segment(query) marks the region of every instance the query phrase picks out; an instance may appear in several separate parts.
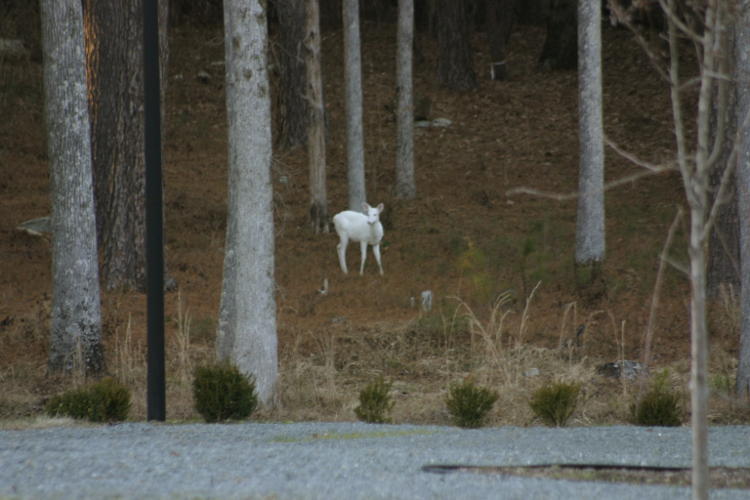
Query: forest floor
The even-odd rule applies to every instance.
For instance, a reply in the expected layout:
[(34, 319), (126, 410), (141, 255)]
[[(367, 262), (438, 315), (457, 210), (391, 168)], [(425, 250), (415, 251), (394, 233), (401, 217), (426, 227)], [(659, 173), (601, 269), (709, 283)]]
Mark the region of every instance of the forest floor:
[[(469, 377), (501, 393), (488, 423), (526, 425), (536, 423), (527, 402), (532, 391), (553, 379), (582, 383), (582, 395), (571, 423), (584, 425), (626, 422), (636, 386), (633, 381), (607, 378), (596, 371), (599, 364), (621, 360), (640, 360), (659, 258), (669, 227), (684, 202), (679, 175), (670, 173), (628, 182), (606, 192), (607, 256), (600, 288), (578, 289), (574, 264), (576, 201), (507, 193), (520, 186), (558, 194), (574, 193), (578, 183), (577, 73), (540, 71), (535, 64), (544, 39), (544, 29), (519, 25), (509, 43), (508, 81), (490, 82), (487, 41), (481, 33), (473, 40), (479, 88), (465, 94), (446, 91), (436, 83), (435, 44), (425, 33), (418, 38), (423, 58), (415, 67), (415, 94), (431, 99), (431, 117), (452, 120), (447, 128), (417, 128), (415, 135), (417, 200), (400, 202), (393, 197), (395, 139), (395, 29), (391, 24), (362, 24), (367, 189), (370, 203), (384, 203), (383, 277), (378, 274), (371, 254), (364, 275), (343, 275), (337, 265), (335, 233), (314, 236), (309, 228), (306, 150), (276, 151), (273, 164), (280, 383), (280, 406), (259, 416), (277, 420), (354, 420), (359, 391), (381, 374), (393, 383), (395, 423), (449, 423), (444, 400), (449, 385)], [(166, 110), (165, 170), (166, 264), (179, 288), (166, 296), (168, 368), (167, 414), (170, 419), (194, 419), (189, 376), (195, 366), (212, 360), (221, 286), (226, 209), (227, 138), (223, 78), (222, 29), (184, 25), (172, 29)], [(17, 230), (19, 223), (50, 214), (40, 59), (23, 61), (4, 61), (0, 73), (0, 268), (0, 419), (38, 414), (45, 399), (70, 382), (45, 376), (51, 289), (50, 240)], [(662, 165), (674, 156), (669, 90), (626, 30), (604, 29), (604, 127), (609, 139), (645, 161)], [(145, 418), (145, 295), (133, 292), (106, 292), (102, 298), (108, 370), (134, 389), (133, 419)], [(666, 368), (673, 388), (686, 396), (689, 366), (688, 283), (682, 272), (667, 266), (654, 331), (652, 372)], [(324, 32), (324, 74), (328, 132), (328, 200), (331, 214), (347, 208), (341, 34)], [(749, 412), (730, 402), (738, 346), (737, 309), (730, 297), (713, 303), (711, 318), (712, 423), (749, 422)], [(610, 182), (642, 171), (608, 147), (605, 176)], [(681, 222), (670, 254), (675, 261), (686, 261), (686, 223)], [(419, 296), (425, 289), (434, 293), (433, 311), (420, 311)], [(349, 268), (358, 269), (359, 256), (350, 248)], [(327, 279), (329, 293), (317, 293)]]

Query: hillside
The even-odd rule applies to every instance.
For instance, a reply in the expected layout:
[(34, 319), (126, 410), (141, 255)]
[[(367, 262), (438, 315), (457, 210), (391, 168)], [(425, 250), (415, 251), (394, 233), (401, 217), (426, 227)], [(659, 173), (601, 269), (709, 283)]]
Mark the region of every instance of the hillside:
[[(591, 292), (576, 289), (573, 261), (576, 201), (506, 193), (519, 186), (566, 195), (576, 190), (578, 166), (576, 74), (569, 72), (539, 72), (535, 65), (545, 34), (539, 27), (519, 26), (509, 44), (509, 81), (489, 82), (487, 41), (480, 33), (473, 41), (480, 88), (460, 95), (440, 89), (435, 82), (435, 43), (424, 33), (418, 41), (426, 59), (415, 67), (416, 94), (432, 99), (432, 117), (452, 120), (448, 128), (419, 128), (415, 133), (417, 200), (406, 203), (393, 199), (395, 27), (365, 23), (362, 32), (367, 187), (371, 203), (385, 202), (384, 277), (378, 275), (371, 255), (364, 276), (341, 274), (337, 262), (335, 233), (315, 237), (309, 232), (306, 154), (304, 150), (276, 151), (274, 163), (277, 298), (281, 371), (281, 407), (262, 418), (352, 420), (360, 388), (381, 373), (394, 382), (396, 422), (447, 423), (443, 400), (447, 385), (469, 376), (502, 392), (492, 422), (526, 425), (533, 420), (525, 403), (529, 391), (554, 378), (584, 382), (584, 406), (574, 418), (578, 424), (624, 422), (635, 385), (602, 377), (594, 370), (599, 363), (639, 358), (661, 247), (682, 198), (679, 178), (672, 173), (629, 183), (607, 192), (607, 256), (604, 287)], [(183, 25), (172, 30), (167, 105), (165, 156), (167, 266), (179, 289), (166, 296), (169, 358), (168, 418), (192, 418), (189, 377), (192, 367), (212, 357), (221, 282), (226, 206), (226, 133), (221, 30)], [(20, 222), (50, 213), (40, 61), (2, 62), (0, 145), (0, 395), (0, 418), (36, 413), (44, 399), (68, 382), (44, 378), (46, 337), (51, 285), (49, 240), (15, 230)], [(670, 159), (674, 147), (667, 88), (626, 31), (606, 28), (604, 34), (605, 131), (615, 143), (647, 161), (658, 163)], [(135, 389), (134, 418), (144, 418), (145, 296), (137, 293), (107, 293), (103, 299), (109, 370)], [(655, 331), (654, 364), (669, 368), (674, 387), (685, 392), (689, 362), (688, 285), (679, 271), (668, 269)], [(324, 33), (324, 75), (328, 117), (328, 194), (331, 213), (345, 209), (346, 187), (341, 38), (338, 32)], [(733, 380), (737, 345), (730, 304), (717, 304), (712, 318), (713, 375), (720, 381)], [(606, 178), (611, 181), (639, 171), (608, 148)], [(474, 318), (487, 327), (494, 299), (505, 291), (505, 301), (494, 309), (504, 326), (492, 332), (471, 327)], [(433, 291), (436, 307), (427, 314), (410, 304), (424, 289)], [(675, 259), (684, 261), (684, 223), (671, 251)], [(713, 420), (730, 421), (735, 417), (719, 402)], [(359, 256), (350, 247), (349, 267), (357, 269)], [(331, 290), (324, 297), (316, 292), (327, 278)]]

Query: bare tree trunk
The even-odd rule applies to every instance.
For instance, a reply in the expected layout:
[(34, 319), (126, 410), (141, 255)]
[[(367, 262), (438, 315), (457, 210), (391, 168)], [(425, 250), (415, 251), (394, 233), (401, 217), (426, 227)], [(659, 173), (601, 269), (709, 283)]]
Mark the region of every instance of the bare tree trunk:
[(304, 144), (307, 138), (308, 101), (305, 99), (306, 77), (304, 50), (304, 42), (306, 17), (305, 3), (298, 0), (276, 0), (275, 5), (279, 20), (281, 87), (279, 135), (278, 142), (283, 148), (292, 148)]
[(445, 87), (454, 90), (462, 91), (474, 89), (477, 85), (477, 81), (473, 66), (469, 35), (469, 22), (465, 0), (436, 0), (437, 31), (439, 53), (438, 60), (438, 79), (440, 84)]
[[(141, 0), (83, 0), (89, 91), (89, 109), (91, 120), (91, 138), (97, 220), (97, 234), (102, 256), (102, 280), (106, 289), (125, 288), (145, 289), (145, 173), (144, 158), (142, 37), (143, 33)], [(160, 61), (162, 68), (162, 103), (166, 86), (167, 39), (166, 34), (168, 0), (160, 0), (159, 10), (162, 36), (160, 40)]]
[(576, 225), (576, 265), (589, 268), (585, 275), (587, 284), (595, 277), (605, 256), (604, 160), (602, 102), (601, 43), (601, 3), (587, 0), (579, 0), (578, 6), (579, 90), (579, 108), (580, 160), (578, 207)]
[(508, 77), (508, 69), (506, 55), (506, 45), (510, 37), (515, 17), (515, 0), (486, 0), (487, 34), (489, 41), (489, 47), (491, 60), (490, 73), (490, 79), (499, 81), (504, 80)]
[(321, 67), (322, 59), (318, 0), (306, 0), (306, 25), (304, 41), (308, 108), (309, 116), (307, 122), (307, 138), (310, 175), (310, 195), (311, 199), (310, 214), (313, 230), (316, 234), (329, 232), (327, 195), (326, 188), (326, 156), (324, 99)]
[(414, 173), (414, 143), (413, 139), (414, 115), (412, 69), (413, 69), (412, 58), (414, 30), (414, 0), (399, 0), (398, 28), (397, 39), (397, 100), (397, 132), (396, 179), (395, 194), (397, 198), (412, 199), (416, 196), (416, 189)]
[(750, 61), (747, 56), (747, 49), (750, 45), (750, 0), (741, 0), (735, 22), (736, 35), (735, 48), (736, 93), (737, 97), (736, 121), (739, 132), (737, 149), (738, 153), (737, 164), (737, 195), (739, 212), (742, 216), (739, 223), (741, 258), (741, 311), (740, 344), (736, 383), (736, 391), (738, 398), (750, 401), (750, 226), (747, 221), (750, 210)]
[(90, 128), (88, 117), (82, 7), (79, 0), (41, 0), (41, 13), (44, 59), (44, 80), (52, 195), (52, 232), (53, 236), (52, 263), (53, 285), (52, 313), (49, 358), (49, 370), (69, 372), (75, 369), (81, 369), (88, 373), (99, 373), (103, 368), (100, 299), (90, 141)]
[(548, 0), (549, 8), (547, 14), (547, 32), (539, 62), (541, 69), (562, 70), (575, 69), (577, 52), (576, 45), (576, 0)]
[(267, 32), (265, 4), (262, 0), (224, 0), (225, 32), (226, 90), (228, 122), (229, 198), (227, 233), (217, 346), (217, 354), (220, 359), (230, 359), (243, 373), (254, 376), (259, 400), (266, 406), (274, 406), (278, 373), (277, 360), (276, 309), (274, 295), (274, 227), (272, 210), (271, 159), (272, 152), (270, 99), (267, 69)]
[(347, 127), (347, 161), (348, 183), (348, 201), (350, 210), (360, 211), (363, 202), (367, 201), (365, 182), (365, 160), (364, 155), (362, 77), (360, 42), (359, 4), (357, 0), (342, 0), (342, 14), (344, 30), (344, 48)]

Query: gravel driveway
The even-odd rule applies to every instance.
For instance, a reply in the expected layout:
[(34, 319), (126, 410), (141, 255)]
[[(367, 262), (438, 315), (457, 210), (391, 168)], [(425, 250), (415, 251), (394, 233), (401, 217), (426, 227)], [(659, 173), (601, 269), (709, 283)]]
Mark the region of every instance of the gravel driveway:
[[(128, 423), (114, 426), (57, 428), (0, 431), (0, 499), (156, 498), (225, 499), (476, 499), (501, 498), (630, 499), (689, 498), (689, 488), (527, 478), (462, 472), (443, 474), (422, 471), (423, 465), (440, 464), (487, 465), (523, 465), (556, 462), (595, 463), (685, 467), (691, 464), (690, 428), (648, 428), (629, 426), (565, 428), (560, 429), (507, 427), (466, 430), (450, 427), (394, 425), (372, 425), (360, 423), (248, 423), (221, 425)], [(711, 465), (750, 467), (750, 426), (713, 427), (710, 433)], [(750, 498), (750, 491), (724, 489), (712, 491), (712, 498)]]

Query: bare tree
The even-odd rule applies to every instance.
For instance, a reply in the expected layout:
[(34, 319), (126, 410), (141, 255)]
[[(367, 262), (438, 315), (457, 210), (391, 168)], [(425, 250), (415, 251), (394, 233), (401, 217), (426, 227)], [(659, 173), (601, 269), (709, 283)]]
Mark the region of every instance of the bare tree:
[(578, 274), (587, 276), (587, 281), (592, 280), (598, 272), (605, 255), (604, 176), (604, 158), (602, 104), (601, 37), (601, 3), (587, 0), (579, 0), (578, 7), (579, 122), (580, 158), (578, 205), (576, 227), (576, 265), (587, 268), (589, 272)]
[(474, 89), (477, 85), (476, 73), (474, 71), (469, 36), (469, 22), (466, 4), (466, 0), (436, 0), (437, 32), (439, 54), (438, 59), (438, 79), (440, 84), (449, 89), (462, 91)]
[(414, 173), (414, 150), (413, 129), (414, 115), (413, 96), (412, 63), (414, 27), (414, 0), (399, 0), (398, 30), (397, 37), (397, 131), (396, 180), (395, 193), (398, 198), (411, 199), (416, 196), (416, 189)]
[(342, 0), (342, 14), (344, 30), (344, 44), (347, 132), (348, 201), (350, 210), (361, 210), (362, 203), (366, 201), (364, 144), (363, 131), (363, 101), (360, 41), (359, 0)]
[[(689, 256), (689, 274), (691, 286), (691, 407), (693, 446), (693, 469), (692, 476), (693, 498), (707, 499), (709, 489), (708, 460), (707, 409), (708, 404), (707, 371), (708, 348), (706, 314), (706, 244), (718, 207), (718, 203), (708, 204), (709, 177), (711, 169), (721, 154), (721, 141), (711, 141), (710, 120), (713, 107), (712, 99), (721, 94), (720, 86), (728, 85), (728, 75), (723, 75), (719, 54), (726, 49), (724, 33), (729, 17), (729, 3), (716, 0), (708, 0), (705, 9), (703, 34), (699, 34), (693, 31), (677, 17), (676, 0), (659, 0), (667, 15), (670, 64), (668, 72), (673, 112), (677, 150), (677, 163), (683, 182), (690, 215)], [(698, 44), (700, 73), (697, 120), (697, 134), (695, 151), (690, 159), (683, 115), (683, 83), (680, 73), (679, 36), (689, 36)], [(727, 188), (726, 176), (732, 172), (734, 168), (727, 167), (715, 199), (721, 201)]]
[(279, 133), (278, 142), (282, 147), (291, 148), (304, 144), (307, 138), (308, 103), (305, 98), (306, 79), (305, 58), (303, 53), (306, 22), (306, 5), (308, 1), (302, 2), (298, 0), (276, 0), (275, 6), (279, 21), (279, 63), (281, 75), (279, 125), (278, 129)]
[[(102, 256), (102, 280), (106, 288), (145, 288), (145, 212), (144, 208), (145, 188), (143, 111), (143, 79), (142, 46), (143, 30), (141, 0), (83, 0), (89, 93), (89, 109), (91, 121), (91, 139), (97, 221), (97, 234)], [(160, 32), (160, 62), (162, 67), (161, 90), (163, 103), (167, 79), (164, 75), (167, 58), (167, 42), (166, 31), (168, 0), (159, 0)]]
[(41, 13), (44, 60), (44, 83), (52, 194), (52, 224), (53, 244), (52, 257), (53, 291), (49, 362), (49, 370), (68, 372), (79, 368), (91, 374), (103, 370), (100, 299), (90, 143), (90, 128), (88, 118), (82, 9), (80, 0), (41, 0)]
[(329, 229), (326, 186), (326, 157), (324, 99), (321, 66), (322, 59), (318, 0), (306, 0), (306, 25), (304, 41), (305, 49), (305, 62), (307, 86), (307, 94), (309, 116), (307, 122), (307, 139), (310, 176), (310, 214), (313, 230), (316, 234), (322, 232), (327, 233)]
[(271, 116), (267, 67), (267, 32), (265, 2), (261, 0), (224, 0), (226, 95), (228, 122), (228, 152), (229, 170), (228, 217), (219, 323), (217, 335), (217, 355), (219, 359), (231, 360), (244, 373), (254, 376), (259, 399), (265, 406), (274, 405), (278, 373), (277, 358), (276, 308), (274, 294), (274, 227), (272, 209), (271, 160), (272, 156)]

